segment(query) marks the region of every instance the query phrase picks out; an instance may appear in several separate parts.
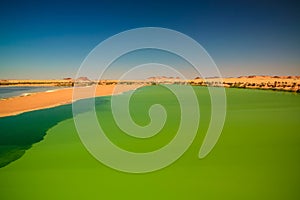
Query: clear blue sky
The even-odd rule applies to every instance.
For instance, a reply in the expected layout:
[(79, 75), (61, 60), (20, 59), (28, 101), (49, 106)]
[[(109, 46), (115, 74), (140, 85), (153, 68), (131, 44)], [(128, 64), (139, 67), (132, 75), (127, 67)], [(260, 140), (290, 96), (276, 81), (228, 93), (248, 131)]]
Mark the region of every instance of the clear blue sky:
[(176, 30), (188, 35), (197, 41), (205, 48), (215, 61), (224, 76), (232, 76), (256, 74), (277, 75), (300, 75), (300, 4), (295, 1), (171, 1), (74, 1), (67, 2), (53, 1), (7, 1), (0, 1), (0, 79), (19, 78), (37, 79), (42, 78), (61, 78), (74, 76), (82, 61), (87, 55), (98, 43), (111, 36), (125, 30), (134, 28), (151, 26), (168, 28)]

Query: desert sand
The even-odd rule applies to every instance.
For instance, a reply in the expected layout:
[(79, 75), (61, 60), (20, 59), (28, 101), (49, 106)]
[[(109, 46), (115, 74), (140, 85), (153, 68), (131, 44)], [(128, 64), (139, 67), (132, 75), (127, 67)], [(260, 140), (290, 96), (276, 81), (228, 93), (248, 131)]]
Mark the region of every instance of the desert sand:
[[(131, 80), (120, 82), (117, 80), (106, 80), (98, 82), (93, 82), (86, 78), (82, 77), (76, 81), (69, 79), (57, 80), (0, 80), (0, 85), (5, 86), (22, 86), (26, 85), (35, 86), (45, 86), (72, 85), (77, 82), (85, 86), (94, 85), (90, 87), (97, 85), (96, 93), (95, 96), (101, 96), (110, 95), (113, 93), (116, 83), (118, 86), (118, 91), (115, 93), (120, 93), (126, 91), (135, 89), (144, 85), (161, 84), (187, 84), (203, 86), (218, 86), (238, 88), (243, 88), (260, 89), (281, 91), (300, 92), (300, 76), (241, 76), (243, 77), (231, 78), (225, 78), (221, 79), (217, 78), (211, 78), (203, 79), (198, 77), (190, 80), (182, 80), (178, 78), (170, 77), (152, 77), (142, 81)], [(42, 92), (30, 94), (29, 96), (22, 96), (5, 99), (0, 99), (0, 117), (14, 115), (29, 111), (52, 107), (64, 104), (72, 103), (72, 97), (73, 89), (70, 88), (51, 91), (53, 92)], [(84, 92), (84, 86), (83, 89), (83, 96), (78, 98), (85, 98), (92, 97), (92, 95), (86, 96)]]
[(258, 89), (281, 91), (298, 92), (300, 91), (300, 76), (256, 76), (252, 76), (232, 77), (219, 79), (217, 78), (211, 78), (205, 79), (197, 78), (193, 80), (190, 82), (196, 85), (213, 85), (227, 87), (241, 88)]
[[(73, 88), (64, 88), (66, 89), (53, 90), (53, 91), (33, 93), (27, 96), (22, 96), (14, 97), (6, 99), (0, 99), (0, 117), (15, 115), (25, 112), (47, 108), (54, 107), (60, 105), (72, 103)], [(115, 85), (98, 85), (96, 89), (95, 96), (104, 96), (108, 95), (121, 93), (126, 91), (133, 90), (142, 86), (140, 85), (126, 85), (118, 86), (116, 91), (114, 93)], [(82, 98), (88, 98), (94, 95), (83, 95)], [(81, 89), (84, 91), (84, 88)]]

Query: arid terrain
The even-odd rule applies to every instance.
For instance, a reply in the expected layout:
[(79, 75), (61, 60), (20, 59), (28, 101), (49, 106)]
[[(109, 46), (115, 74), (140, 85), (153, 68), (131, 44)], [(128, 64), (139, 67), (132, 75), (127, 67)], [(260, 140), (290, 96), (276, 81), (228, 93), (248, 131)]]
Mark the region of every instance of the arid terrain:
[(66, 78), (59, 80), (0, 80), (0, 86), (74, 86), (74, 84), (82, 85), (82, 86), (99, 84), (97, 85), (109, 85), (122, 84), (127, 85), (136, 84), (140, 85), (157, 84), (187, 84), (205, 86), (220, 86), (238, 88), (268, 89), (273, 90), (285, 91), (298, 92), (300, 91), (300, 76), (259, 76), (253, 75), (251, 76), (232, 77), (222, 78), (208, 78), (204, 79), (199, 77), (189, 80), (185, 80), (178, 78), (161, 76), (159, 77), (151, 77), (147, 79), (143, 80), (124, 80), (120, 81), (116, 80), (106, 80), (94, 81), (90, 80), (86, 77), (81, 77), (75, 80), (71, 78)]
[[(36, 110), (53, 107), (65, 104), (72, 103), (73, 97), (73, 88), (66, 88), (50, 91), (44, 92), (40, 92), (29, 94), (25, 96), (18, 96), (0, 100), (0, 117), (2, 117), (14, 115), (29, 111)], [(95, 89), (95, 96), (103, 96), (121, 93), (126, 91), (135, 89), (142, 85), (123, 85), (115, 89), (115, 85), (98, 85)], [(86, 93), (86, 87), (78, 88), (80, 91), (80, 96), (77, 95), (76, 99), (80, 99), (92, 97), (90, 93)]]

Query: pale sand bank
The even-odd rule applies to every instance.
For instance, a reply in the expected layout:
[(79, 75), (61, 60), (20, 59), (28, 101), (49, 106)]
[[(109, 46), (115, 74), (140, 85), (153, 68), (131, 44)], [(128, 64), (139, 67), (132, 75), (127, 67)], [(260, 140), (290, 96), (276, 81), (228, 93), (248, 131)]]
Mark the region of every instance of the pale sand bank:
[[(54, 107), (59, 105), (68, 104), (72, 102), (73, 88), (66, 88), (64, 89), (54, 90), (50, 92), (43, 92), (33, 93), (26, 96), (21, 96), (10, 98), (4, 100), (0, 100), (0, 117), (15, 115), (25, 112), (47, 108)], [(105, 96), (110, 95), (114, 93), (120, 93), (135, 89), (143, 85), (126, 85), (118, 86), (118, 91), (114, 92), (115, 85), (98, 85), (96, 91), (95, 96)], [(84, 95), (84, 98), (93, 97), (90, 95), (88, 96)], [(84, 88), (81, 89), (84, 91)]]
[[(177, 78), (169, 77), (155, 77), (139, 81), (125, 81), (125, 84), (118, 85), (118, 93), (135, 89), (144, 85), (159, 84), (187, 84), (203, 86), (212, 85), (227, 87), (262, 89), (269, 89), (281, 91), (285, 91), (300, 92), (300, 76), (243, 76), (245, 77), (231, 78), (225, 78), (221, 79), (215, 78), (201, 79), (203, 78), (197, 78), (189, 80), (181, 80)], [(4, 100), (0, 100), (0, 117), (14, 115), (29, 111), (52, 107), (73, 102), (72, 101), (72, 95), (73, 89), (71, 88), (28, 94), (21, 97), (16, 97)], [(66, 83), (72, 83), (72, 80), (0, 80), (1, 85), (8, 83), (12, 86), (21, 86), (24, 84), (29, 84), (32, 86), (38, 84), (38, 86), (46, 86), (50, 84), (62, 85)], [(115, 87), (114, 84), (118, 84), (118, 80), (106, 80), (104, 81), (100, 81), (97, 87), (97, 91), (95, 96), (100, 96), (111, 95)]]

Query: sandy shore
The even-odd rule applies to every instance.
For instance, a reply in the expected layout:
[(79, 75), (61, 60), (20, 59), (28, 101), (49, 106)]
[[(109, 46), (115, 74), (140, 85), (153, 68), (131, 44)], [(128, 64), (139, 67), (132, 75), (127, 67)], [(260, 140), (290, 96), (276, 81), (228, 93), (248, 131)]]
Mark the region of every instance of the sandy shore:
[[(115, 93), (119, 93), (130, 90), (135, 89), (144, 85), (159, 84), (187, 84), (203, 86), (214, 85), (226, 87), (241, 88), (264, 89), (269, 89), (281, 91), (300, 92), (300, 76), (243, 76), (245, 77), (231, 78), (223, 78), (221, 81), (217, 78), (202, 79), (198, 78), (190, 80), (182, 80), (171, 77), (156, 77), (141, 81), (128, 81), (124, 84), (118, 84), (118, 91)], [(51, 91), (53, 92), (44, 92), (34, 93), (26, 96), (10, 98), (5, 100), (0, 100), (0, 117), (14, 115), (29, 111), (52, 107), (59, 105), (71, 103), (73, 90), (72, 88)], [(46, 86), (49, 84), (63, 85), (67, 82), (70, 83), (70, 80), (4, 80), (0, 81), (3, 84), (8, 83), (12, 86), (21, 86), (24, 84), (30, 84), (32, 86), (38, 84), (37, 86)], [(117, 80), (100, 81), (102, 85), (98, 85), (97, 87), (95, 96), (101, 96), (110, 95), (113, 93), (115, 86), (111, 84), (117, 84)], [(83, 87), (83, 98), (91, 97), (93, 96), (86, 96)]]
[[(47, 108), (54, 107), (59, 105), (68, 104), (72, 102), (73, 88), (64, 88), (66, 89), (61, 89), (48, 92), (43, 92), (33, 93), (27, 96), (21, 96), (9, 98), (4, 100), (0, 100), (0, 117), (15, 115), (25, 112)], [(114, 92), (115, 86), (113, 85), (101, 85), (97, 86), (95, 96), (101, 96), (112, 95), (113, 91), (115, 94), (131, 90), (141, 87), (140, 83), (139, 85), (126, 85), (118, 86), (118, 91)], [(84, 96), (87, 98), (92, 96)]]

